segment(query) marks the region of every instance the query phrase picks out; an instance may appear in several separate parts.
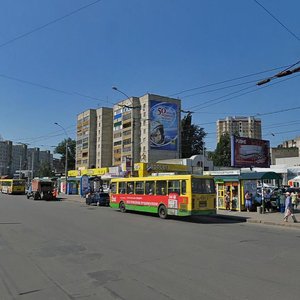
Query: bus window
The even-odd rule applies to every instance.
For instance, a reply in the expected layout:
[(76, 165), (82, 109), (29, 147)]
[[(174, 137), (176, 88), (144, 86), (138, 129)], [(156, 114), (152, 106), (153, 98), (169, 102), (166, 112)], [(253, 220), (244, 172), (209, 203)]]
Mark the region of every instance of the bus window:
[(153, 181), (147, 181), (146, 184), (145, 188), (146, 190), (146, 194), (149, 195), (153, 195), (155, 191), (155, 182)]
[(117, 190), (117, 183), (112, 183), (111, 186), (111, 193), (115, 194)]
[(126, 194), (126, 182), (119, 182), (119, 189), (118, 193), (121, 194)]
[(135, 193), (138, 194), (144, 194), (144, 182), (141, 181), (139, 182), (140, 181), (136, 182)]
[(134, 194), (134, 183), (133, 182), (129, 182), (128, 184), (127, 182), (127, 194)]
[(214, 183), (213, 179), (192, 178), (192, 193), (197, 194), (214, 194), (215, 192)]
[(160, 181), (157, 181), (156, 184), (156, 195), (166, 195), (166, 192), (167, 182), (164, 180)]
[(181, 185), (181, 193), (182, 195), (186, 195), (186, 180), (182, 180)]
[(181, 194), (180, 193), (180, 181), (178, 180), (169, 180), (168, 183), (168, 194), (173, 193)]

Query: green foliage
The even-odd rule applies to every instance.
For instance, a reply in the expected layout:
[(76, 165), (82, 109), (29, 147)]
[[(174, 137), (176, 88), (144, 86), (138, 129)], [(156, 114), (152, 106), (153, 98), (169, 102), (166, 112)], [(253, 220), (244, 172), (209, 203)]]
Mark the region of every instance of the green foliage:
[(229, 133), (226, 133), (222, 135), (214, 153), (212, 156), (213, 162), (215, 166), (226, 167), (230, 167), (231, 165), (231, 142)]
[(181, 124), (182, 128), (181, 141), (181, 157), (184, 158), (188, 158), (192, 156), (192, 155), (196, 155), (201, 153), (203, 152), (204, 144), (204, 140), (203, 140), (206, 135), (206, 134), (203, 128), (202, 128), (198, 125), (192, 124), (192, 117), (190, 113), (189, 113), (182, 119)]
[(61, 142), (58, 145), (54, 150), (54, 153), (62, 155), (61, 156), (61, 161), (65, 168), (65, 164), (66, 146), (66, 141), (68, 145), (68, 170), (72, 170), (75, 169), (75, 165), (76, 147), (76, 141), (69, 138), (67, 139), (69, 140), (65, 139)]
[(44, 162), (44, 163), (41, 164), (37, 173), (37, 176), (40, 177), (50, 177), (54, 176), (54, 174), (49, 163)]

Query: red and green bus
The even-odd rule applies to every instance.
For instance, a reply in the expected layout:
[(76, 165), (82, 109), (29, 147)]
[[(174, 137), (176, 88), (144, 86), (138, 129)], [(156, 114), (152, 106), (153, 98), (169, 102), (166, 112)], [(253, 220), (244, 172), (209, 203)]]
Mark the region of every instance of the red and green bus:
[(160, 218), (165, 218), (169, 215), (181, 216), (202, 215), (212, 215), (216, 214), (216, 195), (214, 181), (212, 176), (180, 175), (169, 175), (165, 176), (157, 176), (132, 178), (115, 178), (111, 180), (110, 206), (123, 212), (132, 210), (137, 211), (154, 213), (158, 214)]

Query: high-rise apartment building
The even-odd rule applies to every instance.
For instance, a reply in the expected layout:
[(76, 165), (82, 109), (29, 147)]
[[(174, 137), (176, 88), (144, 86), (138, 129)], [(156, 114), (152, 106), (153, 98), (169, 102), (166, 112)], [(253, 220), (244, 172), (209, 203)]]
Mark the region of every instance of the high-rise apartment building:
[(113, 112), (112, 108), (103, 107), (96, 110), (97, 115), (96, 140), (96, 168), (111, 167), (112, 165), (112, 137), (113, 133), (112, 124)]
[(12, 145), (12, 173), (15, 174), (18, 169), (18, 171), (22, 170), (26, 170), (27, 168), (27, 145), (25, 144), (21, 144), (19, 145)]
[(113, 165), (117, 166), (125, 163), (129, 170), (132, 162), (155, 162), (162, 159), (173, 159), (180, 158), (180, 123), (181, 101), (177, 99), (151, 94), (147, 94), (141, 97), (133, 97), (124, 100), (114, 105), (113, 110)]
[(87, 168), (98, 168), (111, 166), (112, 162), (112, 108), (103, 107), (96, 109), (90, 109), (82, 113), (77, 116), (77, 130), (76, 153), (76, 169)]
[(247, 137), (257, 139), (262, 139), (261, 120), (251, 116), (249, 117), (235, 116), (233, 117), (226, 117), (225, 119), (221, 119), (217, 121), (217, 142), (221, 141), (220, 140), (220, 137), (225, 133), (229, 133), (230, 135), (235, 134), (239, 135), (241, 137)]
[(10, 141), (0, 141), (0, 176), (8, 175), (12, 175), (12, 142)]
[(27, 151), (27, 158), (28, 170), (30, 170), (32, 175), (32, 179), (34, 177), (39, 169), (40, 165), (40, 149), (37, 147), (33, 148), (28, 148)]
[(90, 168), (96, 166), (96, 135), (97, 115), (95, 109), (90, 109), (85, 111), (77, 116), (77, 129), (76, 152), (76, 169), (85, 168)]

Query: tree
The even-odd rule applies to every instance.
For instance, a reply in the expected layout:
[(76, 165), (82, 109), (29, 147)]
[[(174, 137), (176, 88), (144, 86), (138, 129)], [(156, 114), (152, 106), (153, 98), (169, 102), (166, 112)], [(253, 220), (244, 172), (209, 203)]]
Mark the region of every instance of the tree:
[(217, 166), (230, 167), (231, 165), (231, 144), (230, 137), (229, 133), (226, 133), (222, 135), (214, 153), (212, 157), (214, 165)]
[(184, 158), (188, 158), (192, 156), (192, 155), (196, 155), (202, 153), (203, 153), (204, 143), (203, 139), (206, 135), (206, 134), (203, 128), (202, 128), (198, 125), (192, 124), (192, 117), (191, 113), (189, 113), (182, 119), (181, 124), (182, 128), (181, 139), (181, 157)]
[(54, 175), (52, 169), (51, 171), (51, 167), (49, 163), (45, 162), (43, 163), (41, 163), (38, 170), (37, 175), (39, 177), (52, 177)]
[(68, 144), (68, 170), (70, 170), (75, 169), (75, 165), (76, 147), (76, 141), (70, 138), (67, 139), (69, 140), (65, 139), (61, 142), (58, 145), (54, 150), (54, 153), (62, 155), (61, 156), (61, 161), (65, 168), (65, 164), (66, 146), (66, 141)]

